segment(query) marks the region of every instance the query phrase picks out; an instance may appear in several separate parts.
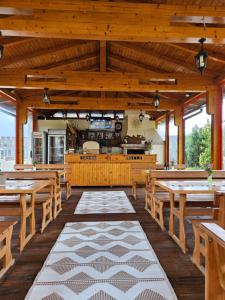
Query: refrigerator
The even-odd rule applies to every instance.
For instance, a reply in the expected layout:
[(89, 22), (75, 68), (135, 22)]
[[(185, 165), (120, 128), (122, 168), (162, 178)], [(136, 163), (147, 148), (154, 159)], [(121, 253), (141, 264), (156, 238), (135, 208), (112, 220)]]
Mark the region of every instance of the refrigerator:
[(64, 156), (66, 149), (66, 130), (59, 130), (49, 129), (48, 132), (48, 163), (51, 164), (63, 164), (64, 162)]
[(32, 157), (32, 161), (35, 161), (40, 164), (47, 163), (47, 132), (33, 132), (32, 152), (31, 157)]

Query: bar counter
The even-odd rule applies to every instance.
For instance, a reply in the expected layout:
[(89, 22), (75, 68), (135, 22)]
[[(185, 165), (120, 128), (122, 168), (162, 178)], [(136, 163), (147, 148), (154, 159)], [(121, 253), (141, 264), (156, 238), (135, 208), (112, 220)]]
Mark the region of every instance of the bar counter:
[(132, 183), (131, 169), (133, 165), (137, 165), (143, 164), (143, 167), (149, 168), (155, 168), (156, 162), (156, 155), (149, 155), (131, 154), (127, 155), (123, 154), (65, 154), (65, 162), (71, 165), (71, 185), (74, 186), (130, 186)]

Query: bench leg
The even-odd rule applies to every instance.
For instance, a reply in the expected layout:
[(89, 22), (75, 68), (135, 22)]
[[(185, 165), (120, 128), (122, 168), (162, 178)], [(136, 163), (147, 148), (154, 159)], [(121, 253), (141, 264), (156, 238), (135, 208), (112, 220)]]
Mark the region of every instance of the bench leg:
[(52, 220), (53, 219), (52, 212), (52, 199), (49, 199), (49, 200), (43, 203), (42, 204), (42, 219), (41, 232), (41, 234), (44, 230)]
[[(206, 238), (207, 238), (203, 231), (197, 226), (193, 225), (193, 227), (195, 243), (193, 252), (192, 261), (204, 275), (205, 271), (205, 267), (202, 265), (201, 258), (202, 256), (205, 257), (206, 251), (205, 246)], [(204, 239), (204, 243), (200, 242)]]
[(66, 193), (66, 197), (68, 201), (69, 198), (72, 194), (71, 186), (69, 182), (68, 182), (66, 186), (66, 190), (67, 188)]
[(60, 192), (58, 193), (57, 193), (54, 199), (53, 212), (53, 218), (55, 219), (62, 209), (61, 204), (61, 192)]
[(3, 264), (1, 269), (0, 270), (0, 278), (3, 277), (3, 276), (14, 263), (14, 259), (12, 257), (11, 246), (12, 234), (13, 230), (13, 226), (10, 226), (4, 233), (0, 238), (0, 259), (4, 260), (3, 261)]
[(133, 182), (132, 187), (132, 194), (135, 200), (137, 199), (137, 187), (135, 182)]

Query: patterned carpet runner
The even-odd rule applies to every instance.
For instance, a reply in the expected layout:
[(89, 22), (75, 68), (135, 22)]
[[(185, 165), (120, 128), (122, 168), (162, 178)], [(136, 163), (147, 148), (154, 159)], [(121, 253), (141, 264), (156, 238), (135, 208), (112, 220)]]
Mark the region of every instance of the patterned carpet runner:
[(67, 223), (61, 233), (27, 295), (25, 300), (69, 300), (73, 299), (86, 300), (173, 300), (177, 298), (162, 268), (138, 221), (115, 221), (113, 222), (87, 222)]
[(75, 214), (91, 214), (122, 213), (134, 213), (135, 211), (132, 206), (129, 200), (124, 191), (106, 191), (104, 192), (84, 192), (75, 210)]

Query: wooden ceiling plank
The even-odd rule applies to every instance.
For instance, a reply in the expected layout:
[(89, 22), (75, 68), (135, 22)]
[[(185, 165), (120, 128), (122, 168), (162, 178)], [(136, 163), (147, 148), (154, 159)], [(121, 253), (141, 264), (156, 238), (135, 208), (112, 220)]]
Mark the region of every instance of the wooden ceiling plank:
[[(106, 72), (107, 70), (107, 48), (106, 41), (100, 41), (100, 46), (99, 44), (100, 48), (100, 72)], [(103, 92), (105, 91), (101, 92), (101, 98), (104, 98), (105, 96), (105, 92)]]
[(76, 57), (74, 57), (67, 59), (54, 63), (42, 66), (41, 66), (35, 69), (50, 70), (56, 70), (69, 65), (78, 63), (85, 62), (94, 58), (97, 58), (99, 53), (97, 52), (92, 52), (94, 53), (89, 53)]
[(79, 46), (91, 44), (94, 42), (86, 41), (74, 41), (71, 43), (64, 43), (60, 45), (54, 46), (51, 47), (46, 49), (46, 48), (39, 50), (41, 49), (37, 49), (37, 51), (32, 51), (28, 54), (21, 56), (15, 57), (11, 57), (7, 60), (3, 60), (0, 64), (1, 67), (7, 67), (7, 68), (14, 65), (18, 63), (22, 63), (27, 61), (31, 59), (36, 59), (44, 56), (44, 57), (48, 55), (54, 54), (58, 52), (68, 50)]
[[(176, 44), (168, 43), (168, 47), (169, 46), (175, 49), (180, 50), (183, 52), (184, 52), (188, 53), (192, 55), (196, 55), (198, 53), (199, 49), (199, 48), (195, 50), (195, 49), (189, 47)], [(218, 53), (212, 51), (208, 51), (207, 49), (208, 55), (209, 53), (208, 59), (220, 63), (225, 64), (225, 57), (220, 57), (222, 56)]]
[(173, 64), (174, 65), (181, 67), (187, 71), (190, 72), (195, 72), (196, 70), (195, 66), (193, 67), (189, 66), (191, 65), (184, 62), (186, 61), (175, 58), (169, 57), (168, 56), (161, 53), (156, 53), (155, 51), (151, 51), (150, 49), (145, 48), (142, 46), (137, 45), (133, 43), (121, 42), (116, 42), (116, 46), (117, 45), (120, 47), (122, 47), (135, 52), (139, 54), (140, 55), (144, 55), (148, 57), (154, 57), (158, 59), (165, 60), (165, 61)]

